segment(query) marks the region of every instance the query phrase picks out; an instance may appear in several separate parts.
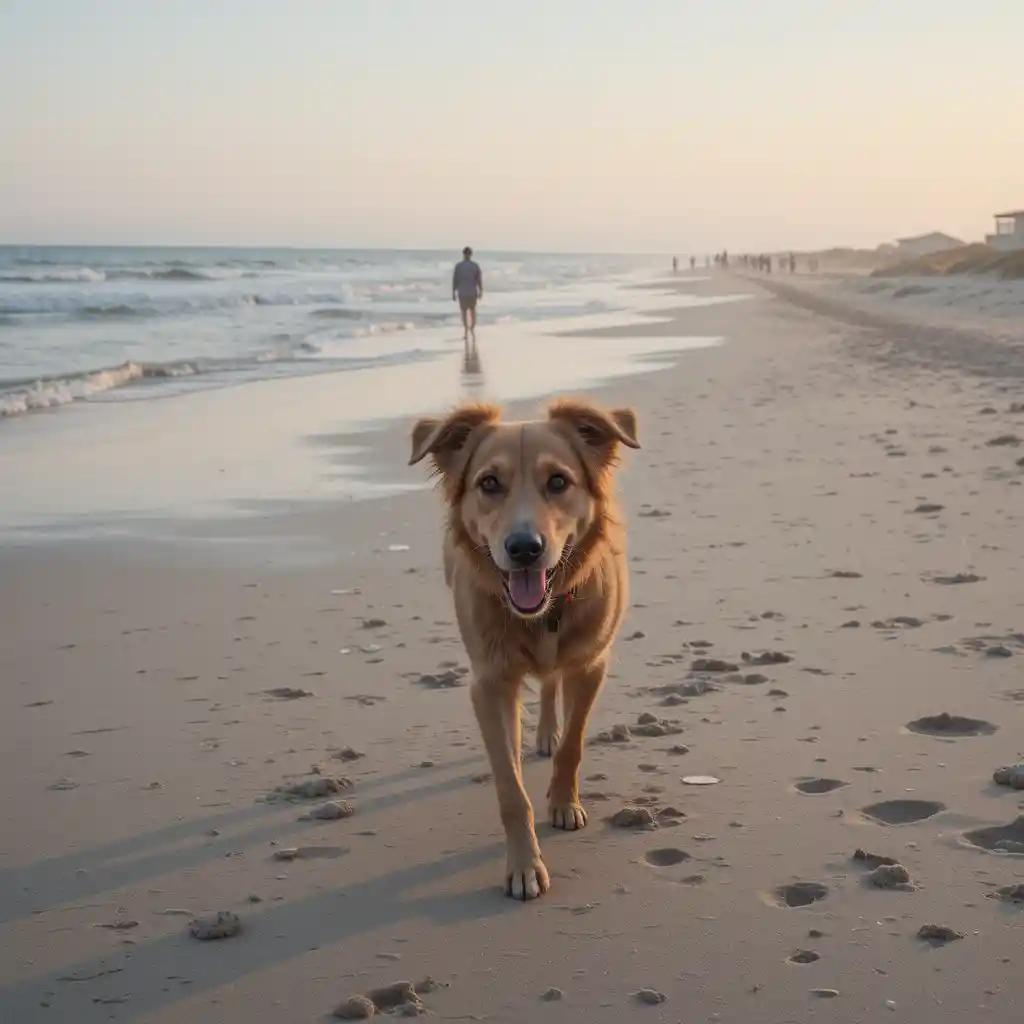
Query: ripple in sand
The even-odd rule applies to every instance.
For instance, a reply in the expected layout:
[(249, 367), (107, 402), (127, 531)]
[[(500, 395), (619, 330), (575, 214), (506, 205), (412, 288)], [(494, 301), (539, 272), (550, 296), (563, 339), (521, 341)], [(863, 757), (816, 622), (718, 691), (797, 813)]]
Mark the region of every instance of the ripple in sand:
[(944, 804), (934, 801), (907, 799), (897, 799), (873, 804), (860, 809), (865, 816), (878, 823), (888, 825), (903, 825), (927, 820), (945, 809)]
[(997, 726), (984, 720), (975, 719), (942, 712), (936, 715), (923, 717), (907, 723), (906, 728), (911, 732), (924, 735), (936, 736), (959, 737), (990, 735), (997, 731)]

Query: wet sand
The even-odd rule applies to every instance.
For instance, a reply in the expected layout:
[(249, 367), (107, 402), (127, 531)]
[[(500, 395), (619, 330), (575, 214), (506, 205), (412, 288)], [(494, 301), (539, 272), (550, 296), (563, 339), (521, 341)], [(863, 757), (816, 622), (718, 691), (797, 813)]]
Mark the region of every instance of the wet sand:
[[(553, 890), (526, 906), (502, 898), (503, 845), (497, 808), (466, 693), (465, 660), (440, 572), (438, 498), (424, 489), (371, 501), (288, 506), (260, 520), (261, 544), (227, 560), (233, 530), (225, 526), (206, 547), (84, 542), (5, 549), (0, 555), (2, 814), (0, 1020), (273, 1022), (325, 1020), (345, 1000), (404, 979), (417, 985), (417, 1000), (443, 1020), (708, 1020), (738, 1022), (1019, 1020), (1024, 912), (1011, 887), (1024, 881), (1024, 793), (993, 781), (994, 770), (1024, 760), (1023, 419), (1024, 379), (1013, 360), (955, 359), (952, 335), (830, 319), (748, 283), (726, 279), (675, 285), (680, 292), (759, 291), (754, 301), (680, 310), (659, 322), (609, 328), (594, 344), (625, 334), (724, 337), (727, 344), (683, 353), (674, 366), (592, 391), (600, 401), (636, 404), (644, 449), (626, 457), (620, 488), (630, 527), (633, 602), (592, 727), (622, 741), (592, 743), (583, 762), (590, 826), (575, 835), (539, 829)], [(363, 436), (361, 461), (413, 486), (403, 424)], [(188, 932), (193, 914), (237, 913), (239, 934), (207, 943)], [(316, 798), (284, 798), (274, 789), (308, 779), (345, 779)], [(550, 765), (529, 755), (524, 770), (535, 804), (541, 807)], [(646, 808), (655, 827), (616, 828), (607, 820), (625, 807)], [(672, 721), (682, 731), (660, 738), (632, 729), (645, 714)], [(282, 558), (274, 537), (308, 540), (306, 560)], [(307, 817), (333, 800), (333, 821)]]

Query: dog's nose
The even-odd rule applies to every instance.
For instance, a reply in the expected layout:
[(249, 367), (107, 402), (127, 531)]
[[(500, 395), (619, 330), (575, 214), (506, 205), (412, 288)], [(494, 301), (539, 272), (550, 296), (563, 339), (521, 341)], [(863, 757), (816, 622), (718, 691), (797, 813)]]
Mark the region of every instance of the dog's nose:
[(510, 560), (519, 567), (527, 567), (533, 564), (543, 553), (545, 549), (545, 540), (540, 534), (530, 531), (518, 531), (509, 535), (504, 542), (505, 550)]

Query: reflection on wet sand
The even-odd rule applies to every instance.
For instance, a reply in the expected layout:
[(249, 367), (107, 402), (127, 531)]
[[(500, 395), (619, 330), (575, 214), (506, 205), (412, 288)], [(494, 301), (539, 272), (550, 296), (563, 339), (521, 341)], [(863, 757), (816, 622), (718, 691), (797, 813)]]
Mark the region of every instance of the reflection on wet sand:
[(483, 389), (485, 384), (481, 360), (475, 337), (465, 340), (465, 344), (461, 368), (460, 382), (463, 393), (470, 396), (478, 397)]

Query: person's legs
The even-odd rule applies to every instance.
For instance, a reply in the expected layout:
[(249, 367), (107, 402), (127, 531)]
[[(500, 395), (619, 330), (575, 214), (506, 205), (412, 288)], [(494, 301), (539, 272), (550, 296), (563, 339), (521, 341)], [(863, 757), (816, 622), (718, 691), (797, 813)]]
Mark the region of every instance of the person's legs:
[(464, 330), (464, 341), (468, 341), (470, 328), (469, 327), (470, 306), (466, 299), (459, 295), (459, 302), (461, 319)]
[(469, 308), (469, 314), (470, 326), (469, 324), (470, 334), (475, 342), (475, 332), (477, 319), (476, 312), (476, 300), (473, 300)]

